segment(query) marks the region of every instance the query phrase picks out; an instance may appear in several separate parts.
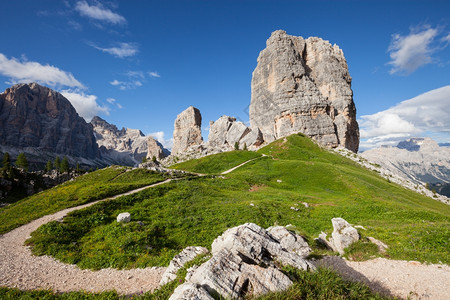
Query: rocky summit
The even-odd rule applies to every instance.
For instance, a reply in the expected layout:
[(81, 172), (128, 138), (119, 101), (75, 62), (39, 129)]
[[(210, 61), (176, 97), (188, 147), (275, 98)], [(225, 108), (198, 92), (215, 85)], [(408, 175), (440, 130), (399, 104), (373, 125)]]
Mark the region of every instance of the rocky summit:
[(61, 94), (49, 88), (41, 86), (35, 82), (28, 84), (17, 84), (5, 90), (0, 96), (0, 143), (3, 151), (18, 152), (27, 149), (36, 155), (29, 156), (29, 160), (39, 159), (39, 154), (48, 153), (64, 155), (89, 159), (95, 159), (99, 157), (99, 151), (94, 136), (92, 127), (79, 115), (69, 101)]
[(289, 35), (283, 30), (274, 31), (266, 43), (267, 47), (261, 51), (257, 60), (257, 66), (253, 73), (251, 88), (252, 92), (249, 110), (251, 127), (261, 129), (265, 143), (295, 133), (301, 132), (311, 137), (324, 146), (333, 147), (340, 145), (356, 153), (359, 146), (359, 130), (356, 118), (356, 112), (351, 85), (351, 79), (343, 52), (337, 45), (332, 46), (329, 42), (316, 37), (306, 39)]

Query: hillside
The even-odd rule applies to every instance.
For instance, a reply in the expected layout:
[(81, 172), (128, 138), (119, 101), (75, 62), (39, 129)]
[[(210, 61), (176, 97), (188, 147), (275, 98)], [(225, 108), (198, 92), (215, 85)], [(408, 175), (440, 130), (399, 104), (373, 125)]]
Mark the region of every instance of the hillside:
[[(312, 247), (314, 257), (331, 254), (313, 241), (321, 231), (331, 232), (331, 217), (343, 217), (352, 224), (364, 226), (365, 230), (359, 229), (363, 237), (372, 236), (390, 246), (386, 254), (380, 254), (364, 240), (346, 254), (349, 258), (362, 259), (378, 256), (396, 259), (448, 264), (450, 260), (448, 242), (449, 238), (450, 212), (449, 206), (400, 187), (382, 178), (375, 172), (365, 169), (348, 159), (318, 146), (310, 139), (301, 135), (293, 135), (272, 143), (257, 152), (234, 151), (190, 161), (176, 166), (187, 170), (215, 174), (221, 173), (226, 166), (235, 166), (245, 161), (258, 157), (232, 172), (221, 176), (188, 177), (151, 188), (135, 194), (96, 204), (88, 208), (70, 213), (62, 222), (53, 221), (38, 228), (28, 242), (36, 255), (48, 254), (64, 262), (77, 264), (80, 268), (97, 269), (112, 267), (121, 269), (167, 265), (170, 260), (185, 247), (192, 245), (210, 247), (212, 241), (228, 228), (248, 222), (253, 222), (265, 228), (275, 224), (289, 226), (304, 236)], [(123, 225), (114, 221), (118, 214), (126, 210), (133, 217), (130, 223)], [(28, 198), (26, 206), (46, 198), (50, 190), (39, 194), (41, 198)], [(140, 173), (141, 183), (153, 176), (152, 183), (162, 179), (156, 175)], [(317, 284), (330, 276), (319, 273), (318, 277), (311, 280)], [(67, 201), (60, 201), (60, 208), (74, 205)], [(29, 211), (17, 210), (16, 215), (30, 213)], [(0, 218), (5, 217), (5, 209), (0, 209)], [(211, 164), (220, 158), (225, 164)], [(8, 219), (14, 219), (14, 212), (8, 212)], [(94, 183), (95, 177), (83, 179)], [(288, 299), (290, 294), (286, 294), (279, 299)], [(38, 206), (34, 206), (34, 210), (43, 210)]]
[[(174, 182), (149, 190), (73, 213), (64, 223), (50, 223), (34, 233), (30, 243), (35, 245), (34, 251), (38, 254), (51, 254), (64, 261), (78, 264), (84, 268), (101, 268), (110, 267), (127, 268), (167, 264), (172, 257), (186, 246), (193, 245), (209, 246), (213, 240), (227, 228), (248, 222), (253, 222), (265, 228), (275, 224), (286, 225), (290, 224), (311, 241), (322, 231), (331, 231), (330, 218), (343, 217), (351, 223), (361, 225), (367, 229), (362, 235), (376, 237), (390, 246), (386, 256), (396, 259), (449, 263), (448, 246), (450, 215), (450, 207), (410, 191), (391, 183), (345, 158), (320, 148), (308, 138), (296, 134), (273, 143), (258, 152), (269, 155), (251, 162), (224, 177), (202, 177)], [(131, 224), (124, 227), (118, 226), (113, 220), (120, 211), (129, 211), (133, 217), (147, 225), (141, 227)], [(99, 214), (105, 217), (92, 223), (83, 222)], [(61, 232), (61, 239), (55, 238), (51, 232)], [(199, 162), (209, 163), (208, 158), (202, 158)], [(203, 170), (198, 163), (194, 170)], [(236, 152), (221, 154), (235, 156)], [(77, 241), (77, 247), (73, 246), (72, 241)]]

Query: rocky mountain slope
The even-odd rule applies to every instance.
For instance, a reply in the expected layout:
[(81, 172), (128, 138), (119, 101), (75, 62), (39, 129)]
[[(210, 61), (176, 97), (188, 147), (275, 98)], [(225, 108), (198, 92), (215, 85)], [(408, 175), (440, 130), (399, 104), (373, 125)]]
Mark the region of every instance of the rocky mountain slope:
[(135, 165), (141, 162), (144, 157), (151, 159), (154, 156), (159, 159), (164, 157), (169, 154), (167, 149), (164, 149), (162, 145), (151, 137), (145, 135), (138, 129), (123, 128), (120, 130), (114, 125), (109, 123), (96, 115), (91, 121), (95, 135), (96, 141), (99, 147), (102, 155), (102, 159), (112, 164)]
[(32, 162), (36, 160), (45, 160), (56, 155), (65, 155), (76, 158), (83, 158), (85, 163), (96, 160), (100, 157), (92, 128), (83, 118), (79, 116), (69, 101), (59, 93), (35, 83), (28, 84), (17, 84), (5, 90), (0, 96), (0, 143), (2, 152), (7, 151), (14, 153), (20, 151), (30, 153), (29, 160)]
[(29, 161), (32, 166), (43, 165), (49, 160), (54, 160), (56, 156), (67, 156), (71, 164), (79, 163), (87, 167), (103, 166), (113, 164), (117, 164), (133, 166), (141, 162), (144, 157), (152, 158), (154, 156), (159, 159), (166, 156), (170, 153), (158, 142), (151, 137), (145, 136), (140, 130), (123, 128), (119, 130), (113, 125), (98, 117), (94, 117), (90, 124), (80, 117), (70, 102), (61, 94), (51, 89), (35, 83), (13, 85), (0, 94), (0, 153), (9, 152), (14, 158), (21, 152), (25, 152)]
[(377, 164), (399, 176), (408, 179), (417, 184), (422, 184), (426, 183), (437, 184), (437, 183), (446, 184), (450, 184), (450, 147), (440, 147), (435, 141), (430, 138), (413, 138), (401, 142), (396, 146), (385, 146), (380, 148), (368, 150), (362, 153), (361, 156), (370, 161)]

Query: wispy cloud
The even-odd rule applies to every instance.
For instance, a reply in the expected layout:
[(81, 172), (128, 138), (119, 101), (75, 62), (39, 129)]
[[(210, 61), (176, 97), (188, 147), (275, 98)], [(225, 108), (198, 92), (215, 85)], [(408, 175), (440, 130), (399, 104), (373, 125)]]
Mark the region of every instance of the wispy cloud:
[(394, 73), (407, 75), (413, 72), (422, 66), (431, 63), (433, 60), (432, 56), (438, 49), (442, 49), (447, 45), (438, 45), (449, 38), (446, 36), (435, 42), (437, 36), (439, 36), (440, 32), (438, 28), (432, 28), (429, 26), (423, 26), (421, 27), (411, 28), (409, 34), (405, 36), (398, 34), (393, 34), (388, 50), (391, 60), (387, 63), (392, 66), (390, 73), (394, 75)]
[(122, 74), (127, 77), (127, 80), (123, 80), (121, 81), (117, 79), (115, 79), (109, 83), (114, 86), (118, 87), (119, 89), (124, 90), (134, 89), (141, 86), (147, 81), (149, 77), (152, 78), (156, 78), (161, 76), (156, 72), (148, 72), (132, 70)]
[(104, 7), (99, 3), (96, 5), (90, 5), (85, 1), (78, 1), (75, 6), (75, 10), (82, 16), (90, 18), (94, 20), (108, 22), (112, 24), (124, 24), (127, 22), (125, 18), (118, 14), (113, 12), (109, 9)]
[(114, 47), (106, 48), (99, 47), (91, 43), (89, 45), (99, 50), (112, 55), (119, 58), (123, 58), (130, 57), (136, 55), (139, 51), (137, 44), (133, 43), (119, 43), (118, 46)]
[(120, 81), (116, 79), (112, 81), (111, 80), (110, 84), (117, 87), (121, 90), (125, 90), (134, 89), (143, 85), (141, 81), (137, 80), (125, 81)]
[(114, 104), (120, 109), (124, 108), (123, 107), (122, 105), (115, 101), (117, 101), (117, 100), (113, 98), (107, 98), (106, 101), (111, 104), (114, 105)]
[(54, 66), (48, 65), (43, 65), (37, 62), (27, 61), (25, 57), (20, 60), (13, 57), (9, 59), (0, 52), (0, 74), (9, 78), (10, 83), (20, 83), (36, 82), (54, 87), (57, 86), (84, 88), (83, 84), (79, 81), (69, 72), (64, 71)]
[(148, 72), (149, 76), (153, 78), (159, 78), (161, 77), (159, 73), (154, 71), (150, 72)]
[(97, 96), (93, 95), (85, 94), (84, 92), (77, 90), (64, 90), (60, 92), (69, 100), (76, 110), (80, 116), (84, 118), (88, 122), (95, 116), (101, 113), (108, 115), (110, 110), (108, 107), (99, 105), (97, 102)]
[(420, 135), (433, 135), (435, 138), (440, 137), (448, 140), (450, 137), (450, 101), (450, 85), (448, 85), (425, 93), (408, 100), (403, 101), (396, 105), (386, 110), (370, 115), (363, 115), (358, 121), (360, 126), (361, 144), (361, 150), (367, 149), (387, 144), (393, 145), (407, 138)]

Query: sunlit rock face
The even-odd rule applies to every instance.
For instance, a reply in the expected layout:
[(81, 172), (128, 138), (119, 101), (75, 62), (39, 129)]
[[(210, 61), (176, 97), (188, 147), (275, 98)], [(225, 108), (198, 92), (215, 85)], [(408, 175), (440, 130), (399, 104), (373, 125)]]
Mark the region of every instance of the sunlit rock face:
[(346, 61), (342, 51), (337, 45), (332, 46), (329, 42), (316, 37), (311, 37), (307, 39), (288, 35), (285, 31), (279, 30), (272, 33), (266, 43), (267, 47), (261, 51), (257, 60), (258, 64), (253, 73), (251, 102), (249, 110), (251, 127), (260, 129), (266, 143), (291, 134), (300, 132), (309, 136), (324, 146), (335, 147), (341, 145), (352, 151), (357, 152), (359, 145), (359, 130), (356, 118), (356, 111), (351, 88), (351, 79)]

